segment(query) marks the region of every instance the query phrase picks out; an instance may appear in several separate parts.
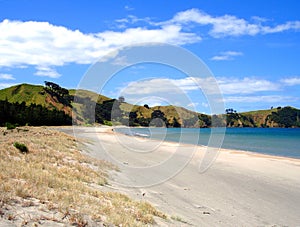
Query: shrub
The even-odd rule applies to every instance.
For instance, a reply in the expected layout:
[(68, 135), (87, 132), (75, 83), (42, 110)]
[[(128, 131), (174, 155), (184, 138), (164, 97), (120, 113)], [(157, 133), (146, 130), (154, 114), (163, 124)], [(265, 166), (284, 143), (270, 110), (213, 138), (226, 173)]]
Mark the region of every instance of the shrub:
[(20, 152), (24, 153), (28, 153), (29, 151), (26, 145), (24, 144), (20, 144), (22, 143), (15, 142), (14, 144), (14, 148), (15, 146)]
[(106, 121), (105, 119), (104, 124), (105, 125), (110, 126), (114, 126), (113, 125), (111, 121)]
[(6, 126), (7, 130), (11, 130), (16, 128), (16, 126), (15, 125), (8, 122), (7, 121)]

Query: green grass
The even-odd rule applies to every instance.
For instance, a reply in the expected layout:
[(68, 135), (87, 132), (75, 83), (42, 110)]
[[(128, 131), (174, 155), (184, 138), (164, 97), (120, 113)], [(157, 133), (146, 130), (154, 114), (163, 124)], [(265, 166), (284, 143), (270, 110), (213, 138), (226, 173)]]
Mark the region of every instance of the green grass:
[(250, 115), (268, 115), (272, 113), (272, 112), (276, 112), (278, 111), (275, 107), (274, 109), (260, 110), (256, 110), (252, 111), (244, 112), (241, 114)]
[(80, 90), (70, 89), (69, 92), (70, 95), (75, 96), (75, 95), (79, 97), (87, 97), (91, 98), (91, 100), (100, 104), (102, 104), (104, 100), (105, 101), (112, 99), (105, 96), (97, 94), (97, 93), (86, 90)]
[[(33, 104), (41, 105), (51, 109), (63, 110), (67, 114), (71, 116), (72, 112), (71, 107), (59, 102), (56, 97), (51, 97), (51, 95), (44, 91), (44, 87), (40, 85), (21, 84), (0, 90), (0, 100), (7, 100), (12, 103), (17, 102), (24, 102), (28, 105)], [(183, 124), (183, 122), (190, 122), (197, 117), (198, 113), (189, 110), (182, 107), (171, 106), (158, 106), (148, 109), (142, 106), (133, 105), (125, 102), (120, 105), (120, 109), (126, 112), (137, 112), (137, 118), (146, 118), (150, 119), (151, 115), (154, 110), (161, 110), (170, 123), (172, 123), (174, 118), (182, 125), (197, 127), (197, 123), (193, 125)], [(264, 110), (258, 110), (238, 113), (254, 120), (254, 127), (260, 127), (266, 125), (267, 116), (279, 110), (276, 108), (272, 109)], [(85, 90), (78, 90), (72, 89), (68, 91), (71, 96), (75, 95), (82, 98), (90, 98), (94, 102), (101, 104), (105, 101), (110, 100), (111, 98), (97, 94), (93, 92)], [(83, 117), (85, 108), (81, 103), (73, 103), (73, 112), (79, 124), (83, 124), (92, 123)], [(110, 125), (110, 122), (105, 122), (109, 125)], [(223, 116), (226, 116), (224, 112)]]
[(45, 106), (46, 104), (45, 99), (47, 95), (47, 93), (43, 93), (43, 86), (37, 85), (24, 84), (20, 84), (20, 85), (13, 86), (2, 90), (0, 90), (0, 100), (7, 100), (12, 103), (16, 102), (20, 103), (24, 101), (26, 105), (30, 105), (32, 103), (39, 104)]
[(15, 148), (16, 147), (21, 153), (28, 153), (29, 151), (26, 145), (18, 142), (16, 142), (13, 144)]

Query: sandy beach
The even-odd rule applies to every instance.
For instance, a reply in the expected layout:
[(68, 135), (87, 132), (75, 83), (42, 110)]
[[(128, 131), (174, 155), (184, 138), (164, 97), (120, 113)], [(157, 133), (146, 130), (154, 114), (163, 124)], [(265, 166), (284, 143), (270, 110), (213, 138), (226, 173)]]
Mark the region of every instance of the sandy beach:
[[(203, 174), (198, 171), (199, 164), (206, 150), (204, 147), (166, 142), (162, 142), (116, 134), (109, 128), (76, 128), (75, 137), (83, 138), (87, 141), (81, 149), (90, 156), (111, 161), (119, 166), (121, 172), (111, 172), (109, 189), (124, 193), (136, 199), (149, 201), (158, 209), (171, 217), (176, 223), (157, 223), (162, 225), (199, 226), (300, 226), (300, 160), (270, 156), (241, 151), (227, 150), (221, 150), (214, 164)], [(63, 129), (65, 133), (73, 134), (73, 129)]]

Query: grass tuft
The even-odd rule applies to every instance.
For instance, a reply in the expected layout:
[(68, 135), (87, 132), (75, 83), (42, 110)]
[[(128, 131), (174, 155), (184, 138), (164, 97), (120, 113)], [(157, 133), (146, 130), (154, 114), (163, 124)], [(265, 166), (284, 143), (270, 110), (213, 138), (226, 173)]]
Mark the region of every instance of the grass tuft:
[(29, 151), (26, 145), (18, 142), (16, 142), (13, 144), (15, 148), (16, 147), (21, 153), (28, 153)]

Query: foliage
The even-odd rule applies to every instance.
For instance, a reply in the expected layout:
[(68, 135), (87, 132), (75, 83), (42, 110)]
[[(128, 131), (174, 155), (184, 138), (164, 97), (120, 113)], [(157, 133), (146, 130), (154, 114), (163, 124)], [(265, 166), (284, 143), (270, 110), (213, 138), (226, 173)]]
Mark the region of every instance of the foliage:
[(226, 115), (227, 119), (227, 127), (255, 127), (254, 121), (252, 117), (242, 114), (232, 113), (230, 113)]
[(11, 130), (16, 128), (16, 125), (12, 124), (8, 122), (6, 122), (5, 125), (7, 129), (7, 130)]
[(68, 106), (71, 106), (71, 102), (73, 101), (73, 97), (69, 95), (69, 90), (66, 89), (61, 87), (57, 84), (56, 84), (52, 82), (46, 81), (44, 82), (46, 87), (43, 89), (47, 92), (52, 96), (55, 96), (59, 101), (60, 102)]
[[(239, 113), (233, 108), (225, 110), (226, 114), (216, 115), (210, 115), (197, 113), (181, 107), (169, 106), (159, 106), (150, 108), (147, 104), (143, 106), (132, 105), (125, 102), (125, 98), (121, 96), (117, 99), (112, 99), (89, 91), (81, 90), (68, 90), (52, 82), (45, 81), (45, 87), (25, 84), (17, 85), (0, 91), (0, 100), (5, 100), (0, 102), (0, 125), (6, 126), (6, 122), (10, 122), (9, 128), (15, 124), (24, 125), (27, 123), (30, 125), (56, 125), (71, 124), (71, 110), (74, 114), (74, 123), (83, 124), (90, 124), (97, 123), (111, 125), (113, 121), (116, 124), (121, 124), (129, 126), (141, 126), (148, 127), (151, 122), (153, 126), (161, 127), (163, 124), (167, 127), (202, 127), (200, 128), (225, 126), (230, 127), (300, 127), (299, 116), (299, 110), (291, 107), (279, 107), (266, 110), (261, 110)], [(74, 97), (77, 99), (73, 102)]]
[(169, 126), (169, 124), (166, 117), (165, 118), (165, 114), (160, 110), (154, 110), (151, 115), (151, 119), (150, 126), (160, 127)]
[(24, 101), (27, 105), (29, 105), (33, 103), (42, 105), (46, 105), (45, 100), (46, 96), (45, 93), (41, 93), (43, 92), (43, 86), (25, 84), (21, 84), (19, 85), (14, 86), (0, 90), (0, 100), (6, 100), (12, 103), (18, 102), (20, 103)]
[(198, 115), (199, 121), (199, 126), (203, 128), (211, 127), (212, 122), (211, 121), (211, 116), (204, 114), (200, 114)]
[(71, 125), (72, 121), (71, 117), (67, 115), (64, 111), (59, 111), (55, 109), (54, 110), (50, 110), (40, 105), (32, 104), (30, 106), (26, 106), (25, 102), (19, 103), (10, 103), (7, 101), (0, 101), (0, 125), (3, 126), (8, 122), (11, 124), (26, 125), (26, 124), (34, 126), (47, 125), (55, 126), (56, 125)]
[(300, 127), (300, 110), (290, 107), (285, 107), (284, 108), (280, 108), (277, 112), (273, 112), (273, 113), (269, 115), (267, 121), (272, 121), (278, 124), (279, 127)]
[(120, 103), (125, 102), (125, 100), (124, 96), (120, 96), (118, 99), (118, 100)]
[(180, 128), (181, 126), (181, 125), (177, 119), (178, 118), (173, 117), (173, 122), (169, 125), (172, 127), (176, 128)]
[(229, 108), (225, 110), (226, 114), (230, 114), (237, 113), (237, 111), (232, 108)]
[(16, 147), (21, 153), (28, 153), (29, 151), (26, 145), (18, 142), (16, 142), (13, 144), (15, 148)]

